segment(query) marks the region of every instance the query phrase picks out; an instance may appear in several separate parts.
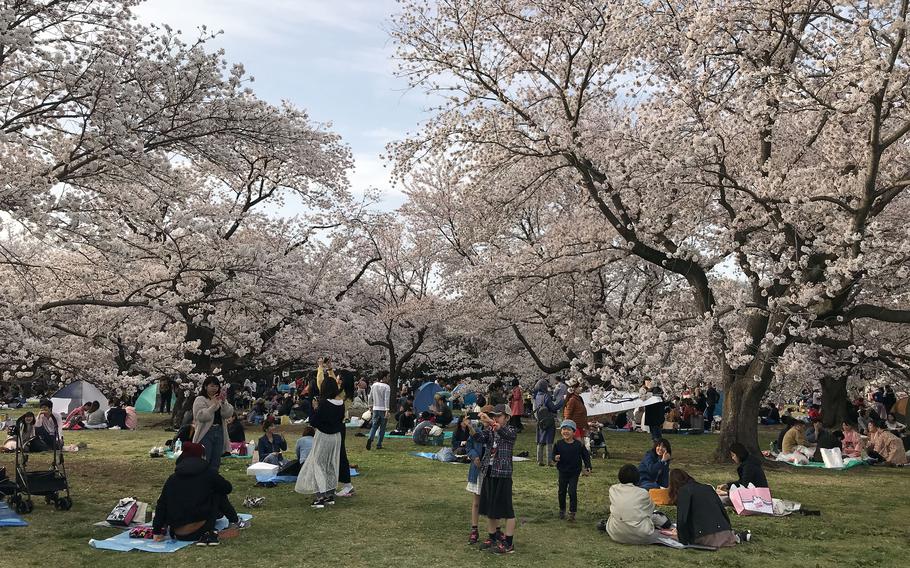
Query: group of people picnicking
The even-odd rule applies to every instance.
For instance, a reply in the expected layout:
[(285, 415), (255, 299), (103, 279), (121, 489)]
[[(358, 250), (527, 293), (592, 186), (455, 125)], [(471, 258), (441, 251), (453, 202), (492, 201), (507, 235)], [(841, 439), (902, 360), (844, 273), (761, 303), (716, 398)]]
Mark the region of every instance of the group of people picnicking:
[[(514, 552), (515, 514), (512, 498), (513, 449), (525, 415), (536, 421), (537, 464), (556, 469), (556, 498), (560, 518), (572, 523), (577, 515), (579, 478), (592, 472), (591, 451), (602, 437), (600, 422), (589, 421), (578, 380), (539, 380), (525, 397), (517, 380), (507, 387), (497, 380), (485, 393), (478, 393), (475, 406), (456, 419), (453, 412), (459, 405), (451, 387), (435, 396), (429, 408), (415, 417), (414, 404), (415, 384), (405, 382), (393, 404), (387, 373), (371, 382), (362, 379), (346, 383), (327, 358), (319, 360), (315, 377), (295, 384), (295, 392), (282, 396), (274, 392), (270, 405), (257, 408), (260, 398), (242, 415), (229, 402), (229, 389), (215, 378), (206, 379), (183, 424), (170, 445), (178, 454), (176, 468), (161, 490), (153, 526), (155, 539), (174, 538), (210, 546), (246, 527), (228, 499), (233, 487), (219, 472), (222, 456), (250, 451), (244, 426), (257, 425), (263, 431), (254, 448), (259, 460), (296, 474), (295, 492), (312, 496), (311, 507), (320, 510), (335, 504), (336, 497), (355, 496), (345, 444), (346, 425), (354, 398), (366, 402), (366, 450), (382, 450), (389, 413), (397, 409), (393, 434), (410, 435), (416, 444), (442, 443), (444, 430), (454, 424), (451, 445), (454, 454), (469, 464), (466, 489), (471, 496), (471, 526), (468, 542), (498, 553)], [(686, 470), (670, 467), (674, 452), (661, 431), (707, 424), (719, 397), (711, 385), (704, 389), (696, 388), (664, 403), (650, 405), (631, 415), (619, 412), (608, 425), (627, 428), (640, 424), (650, 431), (653, 444), (638, 465), (626, 464), (619, 469), (618, 482), (610, 487), (610, 516), (599, 525), (616, 543), (651, 544), (667, 538), (683, 544), (720, 548), (750, 541), (751, 533), (734, 531), (725, 507), (730, 486), (769, 487), (760, 458), (736, 442), (728, 450), (737, 467), (737, 479), (716, 487), (697, 482)], [(871, 463), (905, 464), (908, 460), (899, 434), (905, 429), (890, 416), (882, 420), (879, 410), (891, 411), (882, 395), (881, 407), (857, 408), (863, 425), (848, 419), (835, 433), (823, 427), (820, 414), (809, 412), (806, 423), (786, 414), (763, 413), (763, 423), (784, 423), (772, 454), (780, 459), (818, 460), (821, 449), (839, 447), (845, 457), (863, 457)], [(32, 452), (63, 445), (60, 430), (100, 427), (110, 427), (111, 417), (92, 402), (75, 409), (61, 421), (52, 411), (50, 400), (41, 400), (37, 416), (28, 411), (18, 419), (3, 449), (15, 450), (15, 444), (26, 444)], [(290, 455), (287, 442), (277, 429), (282, 418), (297, 407), (306, 424)], [(655, 507), (652, 490), (664, 491), (662, 503), (678, 507), (675, 526)], [(649, 379), (638, 390), (642, 400), (663, 394)], [(229, 521), (227, 529), (215, 532), (215, 520), (223, 516)], [(244, 391), (255, 392), (256, 384), (243, 386)], [(808, 411), (817, 410), (811, 400), (806, 400)], [(487, 517), (485, 531), (481, 530), (480, 517)]]

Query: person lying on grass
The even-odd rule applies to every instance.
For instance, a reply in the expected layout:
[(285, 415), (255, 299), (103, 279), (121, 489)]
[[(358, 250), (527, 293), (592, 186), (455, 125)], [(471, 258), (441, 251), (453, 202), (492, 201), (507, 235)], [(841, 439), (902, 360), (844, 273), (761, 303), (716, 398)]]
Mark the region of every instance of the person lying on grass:
[(182, 453), (176, 462), (175, 471), (166, 481), (157, 502), (153, 524), (154, 539), (159, 542), (165, 540), (168, 534), (174, 539), (182, 541), (195, 541), (200, 545), (218, 545), (219, 533), (215, 533), (215, 522), (224, 515), (230, 524), (219, 535), (226, 538), (237, 535), (240, 528), (246, 528), (247, 523), (240, 521), (236, 511), (227, 498), (232, 491), (232, 485), (216, 471), (211, 469), (204, 457), (204, 449), (201, 444), (189, 442), (183, 445)]

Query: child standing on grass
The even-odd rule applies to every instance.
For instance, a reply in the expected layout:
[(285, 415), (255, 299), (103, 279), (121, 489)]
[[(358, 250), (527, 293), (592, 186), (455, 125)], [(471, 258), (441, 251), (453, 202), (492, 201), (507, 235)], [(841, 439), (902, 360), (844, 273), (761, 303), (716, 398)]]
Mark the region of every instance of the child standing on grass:
[[(557, 441), (553, 448), (552, 461), (555, 461), (558, 472), (558, 488), (559, 518), (574, 522), (577, 509), (577, 484), (584, 465), (584, 474), (588, 475), (592, 470), (590, 454), (585, 445), (575, 438), (577, 427), (573, 420), (564, 420), (560, 427), (561, 440)], [(567, 492), (569, 497), (569, 510), (568, 517), (566, 517), (566, 498)]]
[(481, 477), (480, 479), (481, 466), (484, 455), (484, 448), (483, 444), (472, 437), (477, 432), (469, 418), (466, 414), (462, 419), (462, 423), (468, 432), (469, 436), (465, 443), (466, 456), (470, 459), (470, 465), (468, 473), (466, 490), (472, 494), (471, 523), (471, 530), (469, 538), (469, 544), (476, 544), (479, 539), (479, 514)]
[[(481, 550), (491, 550), (495, 553), (510, 554), (514, 552), (513, 539), (516, 522), (512, 500), (512, 455), (517, 433), (513, 427), (508, 426), (509, 416), (509, 406), (500, 403), (488, 413), (480, 413), (478, 417), (484, 427), (482, 431), (473, 433), (474, 440), (483, 443), (487, 452), (482, 462), (479, 514), (488, 517), (488, 537), (480, 546)], [(497, 539), (497, 528), (503, 521), (505, 526), (504, 539)]]

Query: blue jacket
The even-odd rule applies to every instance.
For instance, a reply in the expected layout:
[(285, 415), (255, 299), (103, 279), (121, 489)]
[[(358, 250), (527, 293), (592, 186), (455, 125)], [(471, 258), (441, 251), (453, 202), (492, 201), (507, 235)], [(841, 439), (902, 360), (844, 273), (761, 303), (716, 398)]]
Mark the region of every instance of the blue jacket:
[(669, 483), (669, 462), (662, 461), (653, 449), (647, 452), (638, 467), (639, 475), (639, 485), (648, 482), (656, 483), (662, 487), (668, 487)]
[(475, 465), (474, 460), (476, 458), (480, 458), (483, 462), (484, 447), (483, 443), (479, 442), (472, 437), (467, 440), (466, 447), (466, 455), (471, 459), (470, 464), (467, 481), (470, 483), (475, 483), (479, 480), (480, 469)]

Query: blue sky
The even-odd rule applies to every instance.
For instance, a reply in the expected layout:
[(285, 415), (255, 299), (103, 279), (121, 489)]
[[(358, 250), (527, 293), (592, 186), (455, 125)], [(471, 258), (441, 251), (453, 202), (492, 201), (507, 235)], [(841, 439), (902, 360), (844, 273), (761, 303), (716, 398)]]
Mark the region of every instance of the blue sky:
[(380, 156), (388, 142), (415, 130), (428, 104), (426, 96), (419, 92), (407, 90), (406, 83), (393, 75), (395, 65), (391, 58), (395, 48), (387, 32), (390, 17), (398, 7), (395, 0), (148, 0), (136, 10), (141, 20), (150, 23), (164, 23), (181, 30), (188, 41), (196, 35), (199, 27), (205, 25), (210, 30), (224, 30), (214, 45), (225, 48), (228, 61), (242, 63), (255, 80), (253, 88), (260, 97), (275, 103), (286, 99), (307, 110), (314, 121), (331, 123), (353, 150), (356, 166), (350, 177), (354, 191), (361, 192), (367, 187), (376, 187), (383, 191), (383, 209), (393, 209), (404, 201), (400, 191), (392, 186)]

